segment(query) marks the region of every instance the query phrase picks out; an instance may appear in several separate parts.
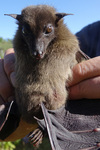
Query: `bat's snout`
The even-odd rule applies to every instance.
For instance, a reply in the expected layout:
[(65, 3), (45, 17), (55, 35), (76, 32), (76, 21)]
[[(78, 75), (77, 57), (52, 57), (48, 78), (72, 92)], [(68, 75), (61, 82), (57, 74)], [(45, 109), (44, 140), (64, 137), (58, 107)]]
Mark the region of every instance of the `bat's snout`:
[(35, 57), (37, 58), (35, 59), (39, 59), (43, 58), (44, 54), (42, 51), (36, 51), (38, 50), (34, 51), (32, 55)]
[(30, 51), (32, 52), (32, 57), (33, 55), (36, 59), (40, 59), (44, 57), (45, 53), (45, 46), (44, 42), (39, 39), (38, 39), (35, 45), (35, 46), (34, 50)]

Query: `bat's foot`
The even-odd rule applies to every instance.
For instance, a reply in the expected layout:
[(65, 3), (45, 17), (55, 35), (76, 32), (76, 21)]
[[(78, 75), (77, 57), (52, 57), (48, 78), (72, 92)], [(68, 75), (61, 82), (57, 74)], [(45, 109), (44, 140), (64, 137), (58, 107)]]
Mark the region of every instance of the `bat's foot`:
[(43, 136), (43, 132), (39, 129), (41, 128), (38, 128), (32, 132), (29, 136), (29, 138), (30, 140), (33, 145), (33, 146), (38, 147), (39, 147), (39, 146), (42, 142)]

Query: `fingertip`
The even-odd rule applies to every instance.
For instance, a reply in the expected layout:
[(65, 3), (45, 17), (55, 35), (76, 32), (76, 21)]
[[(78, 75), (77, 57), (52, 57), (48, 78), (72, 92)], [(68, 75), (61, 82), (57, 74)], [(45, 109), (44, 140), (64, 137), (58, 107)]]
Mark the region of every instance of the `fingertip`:
[(12, 53), (14, 53), (14, 49), (12, 48), (10, 48), (6, 50), (4, 56), (4, 57), (9, 54)]
[(74, 78), (77, 78), (75, 79), (79, 78), (80, 81), (83, 77), (84, 79), (84, 77), (87, 73), (88, 70), (87, 69), (86, 65), (82, 62), (78, 64), (73, 67), (73, 70), (72, 68)]

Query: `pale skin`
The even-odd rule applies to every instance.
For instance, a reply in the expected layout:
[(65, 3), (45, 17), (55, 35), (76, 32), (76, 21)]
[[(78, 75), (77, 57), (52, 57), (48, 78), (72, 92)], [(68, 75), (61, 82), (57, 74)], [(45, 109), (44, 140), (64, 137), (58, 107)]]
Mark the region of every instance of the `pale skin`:
[(100, 56), (96, 57), (86, 61), (80, 63), (75, 66), (74, 65), (73, 72), (73, 79), (69, 84), (69, 91), (70, 89), (69, 95), (70, 99), (79, 99), (83, 98), (94, 99), (100, 99)]
[[(99, 99), (100, 97), (100, 56), (80, 63), (73, 67), (73, 80), (68, 83), (69, 87), (69, 98), (72, 99), (79, 99), (84, 98), (95, 99)], [(0, 60), (0, 105), (12, 100), (14, 100), (14, 95), (15, 77), (14, 67), (15, 59), (14, 52), (13, 48), (6, 50), (6, 52), (4, 57), (5, 58)], [(4, 140), (9, 141), (10, 139), (10, 141), (18, 139), (23, 137), (33, 130), (38, 126), (34, 124), (34, 128), (32, 124), (27, 124), (21, 120), (20, 123), (20, 124), (16, 131), (12, 134), (6, 139)], [(24, 129), (23, 127), (25, 127), (25, 131)]]

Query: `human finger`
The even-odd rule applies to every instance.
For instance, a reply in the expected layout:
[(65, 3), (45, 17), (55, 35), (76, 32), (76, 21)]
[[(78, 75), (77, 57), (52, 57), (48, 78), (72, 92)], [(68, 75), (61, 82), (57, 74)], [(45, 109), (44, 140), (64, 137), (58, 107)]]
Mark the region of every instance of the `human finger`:
[(72, 79), (68, 84), (70, 86), (74, 85), (84, 80), (95, 77), (100, 75), (100, 56), (93, 58), (86, 61), (84, 61), (74, 66), (72, 70), (73, 74), (73, 78)]
[(73, 86), (69, 88), (69, 98), (72, 99), (80, 99), (84, 98), (91, 99), (100, 99), (100, 76), (92, 78), (91, 78), (87, 80), (85, 80), (81, 82), (80, 83)]
[(12, 92), (13, 94), (13, 89), (11, 84), (10, 83), (4, 70), (4, 60), (2, 59), (0, 59), (0, 95), (4, 101), (7, 101), (8, 98), (13, 95)]
[(14, 74), (16, 73), (14, 73), (15, 67), (15, 56), (13, 48), (8, 49), (5, 53), (4, 60), (4, 67), (5, 71), (13, 86), (14, 86), (15, 82), (15, 78)]
[(4, 69), (8, 77), (10, 77), (11, 72), (15, 71), (14, 70), (15, 57), (13, 48), (8, 49), (5, 53), (4, 60)]

